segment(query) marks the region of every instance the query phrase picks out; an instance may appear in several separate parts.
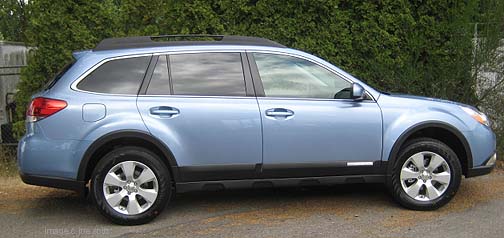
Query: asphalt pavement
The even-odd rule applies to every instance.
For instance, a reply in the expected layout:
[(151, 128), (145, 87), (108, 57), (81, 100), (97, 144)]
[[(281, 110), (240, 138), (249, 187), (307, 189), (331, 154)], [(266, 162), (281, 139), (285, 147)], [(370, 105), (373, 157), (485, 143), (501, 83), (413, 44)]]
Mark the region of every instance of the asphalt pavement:
[(496, 170), (491, 175), (463, 180), (459, 192), (449, 204), (439, 210), (426, 212), (412, 211), (402, 208), (390, 198), (383, 184), (363, 184), (318, 188), (302, 188), (222, 191), (218, 192), (202, 192), (177, 195), (158, 218), (149, 224), (131, 227), (114, 225), (100, 215), (93, 204), (76, 196), (73, 192), (55, 189), (25, 185), (17, 178), (0, 178), (0, 237), (190, 237), (364, 237), (427, 237), (431, 238), (464, 237), (504, 237), (504, 170)]

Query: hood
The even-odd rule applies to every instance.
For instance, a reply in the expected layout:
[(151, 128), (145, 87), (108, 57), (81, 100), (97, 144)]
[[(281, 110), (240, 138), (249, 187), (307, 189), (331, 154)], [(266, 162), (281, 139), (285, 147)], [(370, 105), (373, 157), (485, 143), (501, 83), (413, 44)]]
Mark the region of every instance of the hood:
[(411, 95), (403, 94), (390, 94), (387, 96), (391, 97), (401, 99), (399, 98), (412, 99), (426, 101), (443, 103), (457, 105), (461, 106), (474, 108), (472, 106), (457, 102), (441, 99), (428, 97)]

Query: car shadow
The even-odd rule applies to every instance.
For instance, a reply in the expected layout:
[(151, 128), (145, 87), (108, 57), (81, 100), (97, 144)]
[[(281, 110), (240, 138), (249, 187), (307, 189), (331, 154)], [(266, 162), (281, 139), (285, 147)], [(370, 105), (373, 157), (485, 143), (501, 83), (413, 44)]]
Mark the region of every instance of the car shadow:
[[(184, 220), (195, 220), (231, 214), (255, 211), (269, 211), (273, 209), (280, 209), (284, 212), (288, 212), (292, 209), (311, 211), (328, 210), (353, 212), (353, 210), (360, 210), (366, 207), (398, 207), (388, 194), (384, 185), (380, 184), (346, 184), (333, 186), (254, 189), (227, 190), (206, 192), (193, 192), (173, 195), (171, 201), (160, 215), (152, 224), (169, 223), (175, 224)], [(78, 222), (79, 226), (90, 226), (97, 225), (114, 226), (98, 212), (90, 198), (82, 198), (75, 193), (63, 190), (51, 189), (51, 191), (26, 199), (14, 201), (17, 205), (16, 212), (30, 222), (31, 218), (36, 219), (41, 219), (49, 224), (70, 224)]]

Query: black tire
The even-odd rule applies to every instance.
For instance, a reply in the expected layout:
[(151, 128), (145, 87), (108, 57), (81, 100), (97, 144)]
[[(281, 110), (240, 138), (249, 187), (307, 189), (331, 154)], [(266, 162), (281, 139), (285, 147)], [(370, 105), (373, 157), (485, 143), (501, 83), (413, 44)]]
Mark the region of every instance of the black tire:
[[(392, 173), (387, 180), (387, 185), (394, 199), (400, 204), (408, 209), (417, 210), (435, 210), (441, 207), (450, 201), (456, 193), (460, 185), (462, 175), (460, 162), (456, 154), (448, 146), (441, 142), (441, 141), (429, 138), (418, 138), (407, 142), (401, 149), (393, 166)], [(433, 152), (444, 158), (450, 169), (451, 176), (449, 185), (441, 196), (438, 197), (429, 201), (420, 201), (413, 198), (406, 193), (401, 185), (400, 174), (403, 165), (412, 155), (423, 151)]]
[[(165, 206), (169, 202), (172, 192), (171, 177), (168, 169), (158, 156), (150, 151), (141, 147), (128, 146), (115, 149), (108, 153), (99, 161), (94, 170), (91, 183), (91, 195), (100, 213), (106, 217), (114, 223), (122, 225), (137, 225), (147, 223), (155, 218), (158, 214), (162, 212)], [(131, 215), (122, 214), (112, 208), (105, 199), (103, 191), (103, 184), (105, 176), (112, 167), (124, 161), (137, 161), (149, 167), (155, 174), (158, 184), (158, 194), (155, 201), (147, 210), (139, 214)]]

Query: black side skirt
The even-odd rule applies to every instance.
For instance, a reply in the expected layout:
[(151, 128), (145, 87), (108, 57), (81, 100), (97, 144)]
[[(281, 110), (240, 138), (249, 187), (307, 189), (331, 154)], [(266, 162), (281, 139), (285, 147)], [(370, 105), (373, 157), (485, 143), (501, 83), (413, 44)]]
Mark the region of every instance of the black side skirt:
[(381, 183), (385, 182), (385, 175), (349, 175), (345, 176), (333, 176), (315, 177), (293, 178), (260, 179), (227, 180), (215, 181), (184, 182), (176, 184), (177, 193), (181, 193), (195, 191), (212, 191), (228, 189), (253, 188), (271, 188), (275, 187), (304, 186), (325, 186), (338, 184), (361, 183)]

